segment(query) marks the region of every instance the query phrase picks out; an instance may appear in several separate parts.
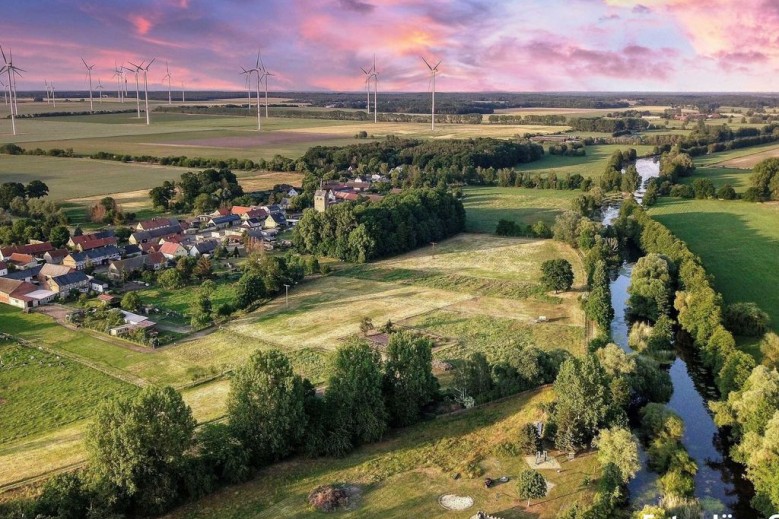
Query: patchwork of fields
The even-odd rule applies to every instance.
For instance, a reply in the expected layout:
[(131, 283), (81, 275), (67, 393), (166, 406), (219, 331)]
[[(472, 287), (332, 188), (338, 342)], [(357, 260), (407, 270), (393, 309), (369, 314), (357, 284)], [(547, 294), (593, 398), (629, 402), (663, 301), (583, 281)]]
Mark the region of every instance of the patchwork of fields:
[[(8, 404), (8, 420), (29, 422), (19, 437), (0, 439), (0, 467), (14, 467), (7, 472), (0, 470), (0, 485), (35, 476), (57, 466), (56, 458), (61, 457), (63, 466), (84, 458), (73, 455), (74, 436), (80, 436), (97, 400), (66, 400), (84, 390), (92, 379), (78, 375), (84, 371), (128, 391), (147, 384), (170, 384), (184, 389), (182, 393), (200, 421), (222, 417), (229, 384), (225, 378), (187, 388), (192, 381), (230, 371), (259, 349), (280, 348), (288, 354), (297, 372), (320, 384), (326, 381), (329, 357), (345, 337), (359, 333), (360, 319), (370, 316), (378, 327), (388, 321), (437, 337), (443, 346), (435, 352), (436, 358), (455, 361), (479, 350), (496, 359), (510, 348), (538, 347), (547, 350), (562, 348), (580, 355), (584, 350), (584, 326), (575, 291), (551, 297), (537, 285), (542, 260), (564, 256), (575, 266), (576, 289), (582, 288), (583, 274), (580, 258), (566, 245), (549, 240), (528, 240), (464, 234), (426, 249), (367, 265), (345, 266), (332, 275), (304, 282), (290, 291), (289, 304), (281, 297), (208, 335), (153, 351), (130, 347), (115, 339), (62, 327), (43, 314), (22, 314), (9, 306), (0, 306), (0, 330), (67, 358), (70, 368), (43, 391), (36, 385), (39, 399), (47, 405), (73, 407), (68, 421), (58, 421), (46, 412), (46, 406), (36, 407), (33, 421), (25, 408)], [(19, 377), (0, 370), (0, 387), (10, 386)], [(187, 303), (160, 293), (172, 305), (179, 304), (183, 310)], [(49, 462), (40, 465), (38, 454), (43, 448)], [(537, 315), (547, 315), (549, 323), (535, 324)], [(230, 296), (223, 286), (218, 297)]]

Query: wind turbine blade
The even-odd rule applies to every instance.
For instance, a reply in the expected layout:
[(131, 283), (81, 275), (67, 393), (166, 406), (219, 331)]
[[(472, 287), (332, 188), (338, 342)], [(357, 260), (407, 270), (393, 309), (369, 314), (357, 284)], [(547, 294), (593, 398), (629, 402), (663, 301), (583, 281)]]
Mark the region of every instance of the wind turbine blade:
[(81, 57), (81, 59), (82, 63), (86, 66), (85, 67), (89, 68), (89, 65), (88, 65), (83, 57)]
[(147, 64), (145, 68), (148, 70), (148, 69), (156, 59), (156, 56), (155, 58), (151, 58), (153, 59)]
[(2, 54), (3, 59), (6, 64), (8, 63), (8, 62), (5, 55), (4, 50), (3, 52), (1, 45), (0, 48), (0, 54)]
[(435, 70), (437, 70), (438, 66), (441, 64), (442, 60), (438, 60), (440, 61), (435, 65), (436, 66), (432, 68)]
[(433, 66), (432, 68), (431, 66), (424, 57), (420, 56), (420, 57), (427, 66), (428, 68), (432, 70)]
[(359, 68), (363, 71), (363, 73), (367, 75), (368, 73), (368, 71), (362, 67)]

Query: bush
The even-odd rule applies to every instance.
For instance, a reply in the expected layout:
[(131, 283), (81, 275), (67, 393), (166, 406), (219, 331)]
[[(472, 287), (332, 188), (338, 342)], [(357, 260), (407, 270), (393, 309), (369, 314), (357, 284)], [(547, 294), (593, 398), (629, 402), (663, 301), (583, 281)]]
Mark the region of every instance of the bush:
[(66, 473), (56, 475), (47, 481), (35, 505), (35, 514), (41, 516), (54, 517), (60, 519), (80, 519), (86, 515), (90, 500), (88, 493), (84, 487), (84, 483), (79, 473)]
[(726, 184), (720, 188), (717, 192), (717, 198), (724, 200), (733, 200), (737, 198), (737, 195), (734, 189), (730, 184)]
[(763, 335), (767, 331), (770, 320), (769, 316), (755, 302), (737, 302), (727, 306), (724, 311), (724, 319), (726, 328), (736, 335), (755, 337)]
[(695, 198), (695, 192), (691, 185), (685, 184), (677, 184), (672, 186), (669, 196), (689, 199)]
[(749, 202), (758, 202), (762, 201), (762, 197), (758, 188), (753, 187), (749, 187), (751, 188), (746, 189), (742, 195), (742, 199)]

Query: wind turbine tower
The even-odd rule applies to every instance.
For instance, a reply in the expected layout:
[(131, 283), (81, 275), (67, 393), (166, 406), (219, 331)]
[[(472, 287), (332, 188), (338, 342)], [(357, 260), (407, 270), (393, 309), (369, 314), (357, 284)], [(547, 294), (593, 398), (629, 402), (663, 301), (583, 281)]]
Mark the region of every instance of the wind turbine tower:
[(373, 70), (374, 90), (374, 123), (377, 123), (377, 101), (378, 79), (378, 72), (376, 66), (375, 53), (374, 58), (372, 70)]
[(102, 105), (103, 93), (104, 88), (101, 82), (100, 78), (98, 78), (98, 84), (96, 88), (97, 92), (98, 91), (100, 105), (101, 103)]
[(137, 119), (141, 117), (140, 112), (139, 86), (139, 74), (142, 69), (143, 62), (142, 60), (139, 66), (131, 62), (129, 62), (133, 69), (128, 68), (124, 67), (127, 71), (133, 72), (135, 76), (136, 90)]
[(168, 101), (169, 106), (170, 105), (172, 104), (171, 89), (171, 75), (169, 71), (168, 64), (167, 60), (166, 62), (166, 74), (163, 78), (163, 82), (166, 78), (168, 82), (169, 103)]
[(435, 127), (435, 80), (436, 76), (439, 71), (438, 68), (441, 63), (440, 59), (436, 66), (431, 66), (423, 56), (422, 59), (430, 71), (431, 76), (432, 90), (431, 120), (431, 131), (434, 131)]
[(123, 85), (124, 81), (124, 77), (123, 68), (119, 66), (118, 67), (115, 62), (115, 67), (113, 77), (117, 78), (117, 99), (122, 103), (124, 103), (124, 89)]
[(372, 77), (373, 72), (373, 68), (367, 69), (360, 67), (365, 76), (365, 85), (367, 100), (366, 107), (367, 105), (367, 112), (369, 116), (371, 112), (370, 91), (370, 81)]
[(94, 64), (89, 66), (82, 56), (82, 61), (87, 70), (87, 73), (89, 81), (89, 88), (90, 108), (90, 112), (94, 111), (93, 110), (93, 100), (92, 79), (91, 74)]
[(149, 68), (155, 60), (157, 58), (152, 58), (150, 62), (143, 68), (144, 76), (145, 103), (146, 123), (148, 126), (150, 123), (149, 105), (148, 94), (148, 84), (147, 77)]
[[(258, 55), (259, 67), (263, 74), (264, 81), (265, 87), (265, 114), (266, 120), (268, 117), (268, 77), (274, 75), (268, 71), (263, 62), (261, 56), (260, 52), (258, 50)], [(259, 97), (258, 102), (259, 104)]]
[(251, 108), (251, 72), (245, 68), (241, 67), (242, 71), (241, 74), (245, 76), (245, 85), (247, 89), (247, 98), (248, 106), (249, 111)]
[(54, 83), (52, 81), (50, 84), (50, 95), (51, 101), (54, 107), (56, 108), (55, 91)]
[(45, 87), (46, 103), (49, 104), (50, 102), (50, 91), (48, 81), (45, 80), (44, 83), (45, 83)]
[(182, 93), (182, 103), (186, 102), (185, 101), (185, 95), (184, 82), (181, 83)]

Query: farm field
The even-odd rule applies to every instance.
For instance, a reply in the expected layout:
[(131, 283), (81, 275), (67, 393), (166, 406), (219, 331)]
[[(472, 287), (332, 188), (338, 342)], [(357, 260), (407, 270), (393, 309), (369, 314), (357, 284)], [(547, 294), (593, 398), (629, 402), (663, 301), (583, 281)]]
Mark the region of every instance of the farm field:
[(759, 162), (767, 158), (779, 157), (779, 146), (775, 142), (763, 145), (743, 148), (716, 153), (694, 158), (696, 165), (750, 170)]
[(468, 232), (494, 233), (499, 219), (505, 219), (525, 224), (533, 225), (539, 221), (543, 221), (550, 226), (554, 223), (556, 216), (570, 209), (572, 200), (582, 192), (575, 190), (549, 190), (506, 187), (466, 187), (464, 191), (463, 203), (467, 212), (466, 228)]
[(700, 256), (708, 272), (713, 275), (715, 288), (722, 293), (727, 304), (738, 301), (754, 301), (771, 316), (774, 331), (779, 331), (779, 272), (775, 267), (779, 251), (779, 206), (775, 203), (751, 203), (739, 201), (693, 200), (685, 201), (662, 197), (657, 205), (651, 208), (650, 214), (687, 243), (692, 251)]
[[(528, 466), (522, 457), (503, 454), (499, 446), (514, 439), (521, 425), (541, 418), (539, 404), (551, 401), (554, 392), (548, 388), (522, 394), (507, 400), (427, 422), (393, 432), (387, 440), (361, 448), (343, 459), (295, 459), (268, 467), (249, 483), (226, 488), (193, 504), (187, 505), (166, 516), (170, 519), (191, 519), (222, 518), (240, 519), (321, 517), (323, 513), (312, 510), (305, 501), (308, 493), (319, 485), (339, 483), (358, 486), (361, 493), (356, 510), (337, 513), (339, 517), (385, 517), (389, 518), (430, 517), (467, 518), (482, 510), (506, 519), (554, 519), (563, 510), (577, 502), (584, 503), (591, 499), (600, 473), (594, 454), (588, 453), (569, 462), (564, 456), (557, 456), (563, 471), (541, 470), (542, 474), (553, 486), (549, 494), (526, 510), (526, 503), (516, 497), (514, 477)], [(438, 497), (449, 493), (474, 498), (473, 506), (462, 512), (447, 511), (438, 504)], [(451, 474), (464, 473), (468, 463), (478, 464), (484, 475), (472, 479), (466, 475), (454, 481)], [(497, 478), (508, 475), (513, 481), (486, 490), (482, 482), (483, 477)], [(585, 477), (591, 481), (588, 485), (583, 483)]]
[(692, 184), (695, 179), (705, 177), (712, 181), (717, 188), (724, 186), (726, 184), (730, 184), (737, 192), (741, 193), (751, 186), (750, 179), (752, 172), (749, 170), (726, 167), (713, 166), (703, 167), (697, 166), (693, 175), (689, 177), (683, 177), (679, 179), (679, 183)]
[(568, 174), (579, 174), (585, 177), (596, 179), (601, 175), (610, 156), (617, 150), (626, 150), (630, 148), (635, 148), (639, 156), (652, 152), (652, 147), (644, 145), (594, 145), (586, 147), (586, 157), (573, 157), (545, 154), (540, 160), (520, 165), (518, 169), (525, 172), (537, 173), (543, 175), (554, 173), (559, 177), (564, 177)]

